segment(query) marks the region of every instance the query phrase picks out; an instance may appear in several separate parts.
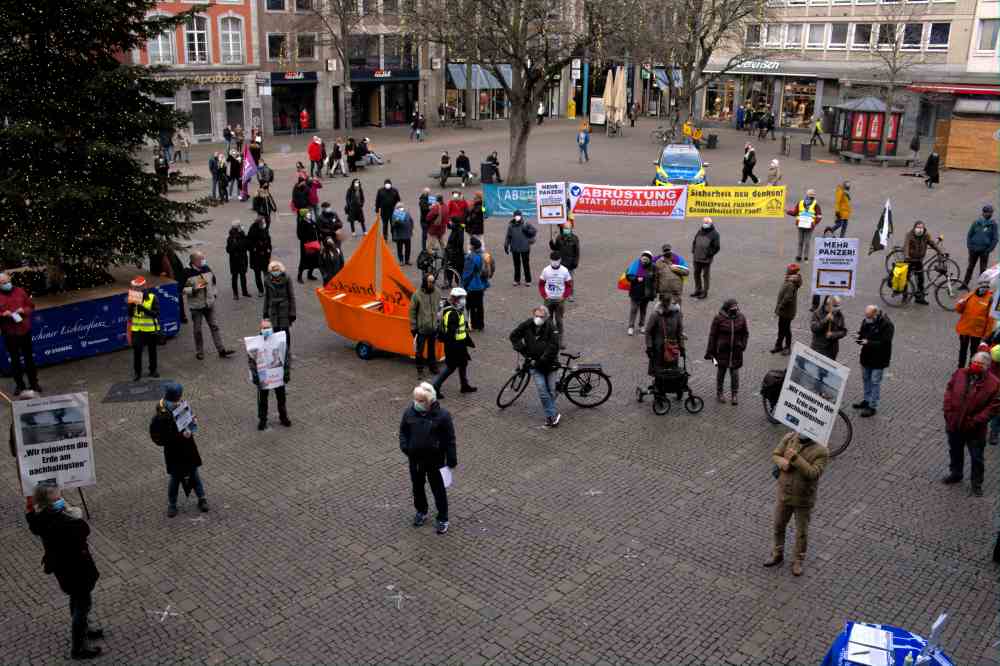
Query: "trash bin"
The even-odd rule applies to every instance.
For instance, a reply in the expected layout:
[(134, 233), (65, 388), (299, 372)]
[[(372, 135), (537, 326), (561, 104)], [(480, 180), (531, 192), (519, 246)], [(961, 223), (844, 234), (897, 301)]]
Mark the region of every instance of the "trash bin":
[(714, 134), (708, 134), (707, 149), (716, 149), (718, 146), (718, 135)]
[(811, 151), (812, 145), (808, 143), (801, 143), (800, 146), (800, 159), (803, 161), (811, 161)]
[(480, 165), (480, 179), (481, 183), (493, 183), (496, 175), (495, 167), (491, 163), (483, 162)]

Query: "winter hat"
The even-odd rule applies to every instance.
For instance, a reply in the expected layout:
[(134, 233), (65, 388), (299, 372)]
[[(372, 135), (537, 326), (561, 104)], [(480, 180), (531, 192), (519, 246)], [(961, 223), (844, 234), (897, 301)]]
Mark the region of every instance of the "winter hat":
[(812, 197), (815, 198), (816, 196), (816, 190), (811, 188), (806, 190), (806, 196)]
[(790, 263), (786, 268), (786, 275), (798, 274), (800, 272), (800, 268), (799, 264), (795, 263)]
[(183, 393), (183, 389), (182, 385), (176, 382), (170, 382), (164, 386), (164, 400), (171, 402), (176, 402), (180, 400)]
[(777, 159), (772, 159), (770, 163), (770, 166), (776, 168), (779, 166), (779, 160)]
[(661, 248), (662, 253), (666, 255), (667, 254), (671, 254), (672, 252), (672, 248), (671, 244), (664, 244)]
[(231, 222), (231, 226), (232, 228), (236, 228), (240, 227), (241, 223), (240, 219), (236, 219)]
[(653, 255), (652, 251), (645, 250), (641, 252), (640, 257), (644, 256), (648, 256), (652, 261)]
[(993, 214), (994, 210), (993, 206), (989, 204), (985, 204), (982, 209), (982, 213), (987, 216)]
[(480, 239), (473, 236), (470, 241), (470, 246), (474, 249), (479, 249), (482, 247), (482, 243)]

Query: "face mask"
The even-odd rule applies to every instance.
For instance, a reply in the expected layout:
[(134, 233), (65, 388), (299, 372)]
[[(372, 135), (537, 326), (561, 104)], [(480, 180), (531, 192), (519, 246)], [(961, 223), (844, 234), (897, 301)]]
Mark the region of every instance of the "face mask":
[(915, 229), (914, 231), (915, 235), (919, 237), (923, 235), (924, 234), (924, 230), (922, 229)]
[(457, 305), (459, 308), (463, 308), (464, 309), (466, 305), (466, 298), (463, 297), (458, 300)]
[(273, 329), (271, 328), (264, 328), (266, 329), (261, 329), (261, 335), (265, 338), (266, 338), (270, 337), (273, 333)]
[(392, 187), (391, 183), (385, 183), (384, 187), (388, 190), (392, 188)]
[(571, 234), (571, 230), (567, 229), (562, 230), (562, 232), (563, 235), (568, 236)]
[(283, 272), (279, 271), (272, 271), (270, 272), (271, 276), (276, 278), (281, 276)]
[(739, 312), (739, 308), (736, 306), (732, 306), (728, 311), (728, 313), (730, 317), (735, 317)]
[(360, 184), (358, 183), (354, 183), (353, 186), (355, 189), (359, 189), (360, 188)]
[(539, 327), (543, 325), (545, 321), (545, 317), (540, 317), (536, 316), (534, 317), (533, 318), (533, 323), (537, 326)]
[(647, 258), (642, 258), (640, 261), (641, 264), (645, 266), (647, 266), (650, 264), (650, 260)]
[(63, 511), (66, 506), (65, 500), (63, 498), (59, 498), (54, 502), (52, 504), (52, 509), (55, 511)]
[(459, 195), (457, 194), (453, 194), (453, 198), (454, 200), (458, 200), (459, 199)]
[(983, 373), (985, 368), (981, 364), (973, 362), (969, 365), (968, 369), (969, 373), (975, 375), (979, 375)]
[(702, 229), (707, 230), (709, 230), (710, 229), (712, 225), (708, 224), (702, 224)]
[(520, 222), (522, 219), (522, 217), (520, 216), (514, 216), (514, 219), (516, 222)]
[(680, 310), (680, 306), (677, 304), (671, 304), (668, 309), (671, 311), (675, 312)]
[(844, 186), (844, 190), (847, 191), (849, 191), (851, 187), (849, 184), (845, 184)]
[(551, 261), (550, 264), (552, 268), (557, 269), (561, 266), (561, 261)]
[(428, 409), (427, 405), (421, 402), (414, 400), (413, 405), (415, 411), (422, 413), (426, 412)]
[(13, 285), (11, 282), (7, 282), (2, 285), (0, 285), (0, 290), (5, 291), (3, 292), (8, 292), (12, 291), (13, 287)]
[(864, 320), (867, 324), (872, 324), (875, 322), (875, 318), (873, 317), (865, 317)]

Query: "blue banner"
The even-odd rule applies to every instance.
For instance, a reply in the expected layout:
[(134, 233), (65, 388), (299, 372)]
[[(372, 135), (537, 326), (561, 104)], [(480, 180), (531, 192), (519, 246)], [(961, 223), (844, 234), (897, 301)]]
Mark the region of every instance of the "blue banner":
[(507, 186), (492, 184), (483, 185), (484, 193), (485, 217), (500, 217), (511, 218), (515, 210), (520, 210), (525, 219), (534, 219), (536, 215), (536, 190), (535, 185), (516, 186)]
[[(32, 315), (32, 345), (36, 365), (43, 366), (118, 350), (128, 347), (126, 338), (127, 314), (126, 291), (105, 297), (62, 305), (46, 307), (43, 296)], [(170, 338), (179, 332), (179, 317), (178, 284), (171, 282), (152, 288), (159, 301), (160, 313), (160, 322), (163, 332)], [(0, 337), (0, 372), (9, 376), (11, 369), (9, 355)]]

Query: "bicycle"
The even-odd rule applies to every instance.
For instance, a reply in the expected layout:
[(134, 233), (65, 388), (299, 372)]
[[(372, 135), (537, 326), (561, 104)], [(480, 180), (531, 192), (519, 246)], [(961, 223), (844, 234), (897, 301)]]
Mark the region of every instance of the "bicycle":
[(658, 142), (663, 145), (675, 142), (676, 140), (676, 129), (672, 127), (666, 128), (662, 126), (658, 126), (657, 128), (651, 131), (650, 136), (651, 141)]
[[(887, 276), (880, 285), (880, 296), (885, 303), (891, 307), (901, 307), (908, 304), (910, 300), (926, 295), (933, 290), (935, 299), (941, 308), (950, 311), (954, 311), (955, 305), (967, 290), (961, 283), (959, 266), (943, 249), (936, 251), (931, 258), (923, 262), (923, 269), (925, 284), (923, 292), (917, 290), (916, 271), (909, 271), (906, 283), (903, 289), (898, 291), (892, 288), (892, 270), (897, 262), (905, 262), (905, 254), (902, 248), (897, 246), (890, 251), (886, 258)], [(944, 238), (939, 236), (937, 240), (940, 244)]]
[[(580, 354), (559, 353), (566, 361), (558, 364), (553, 371), (563, 370), (555, 386), (554, 394), (563, 393), (574, 405), (584, 408), (594, 408), (604, 403), (610, 398), (613, 388), (610, 378), (604, 373), (600, 364), (580, 364), (573, 367), (570, 362), (580, 358)], [(524, 358), (510, 378), (505, 382), (497, 396), (496, 403), (500, 409), (505, 409), (514, 403), (532, 381), (530, 371), (532, 363), (530, 359)]]
[[(831, 458), (837, 457), (847, 449), (853, 440), (853, 426), (847, 414), (841, 409), (834, 424), (827, 446)], [(761, 392), (762, 403), (765, 414), (769, 422), (773, 424), (781, 423), (773, 415), (777, 400), (777, 395), (773, 401)]]
[(434, 275), (436, 284), (442, 289), (447, 289), (447, 285), (462, 286), (462, 282), (461, 275), (456, 271), (448, 266), (445, 256), (437, 248), (433, 252), (428, 250), (422, 250), (418, 256), (416, 264), (422, 274), (431, 273)]

